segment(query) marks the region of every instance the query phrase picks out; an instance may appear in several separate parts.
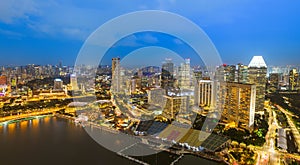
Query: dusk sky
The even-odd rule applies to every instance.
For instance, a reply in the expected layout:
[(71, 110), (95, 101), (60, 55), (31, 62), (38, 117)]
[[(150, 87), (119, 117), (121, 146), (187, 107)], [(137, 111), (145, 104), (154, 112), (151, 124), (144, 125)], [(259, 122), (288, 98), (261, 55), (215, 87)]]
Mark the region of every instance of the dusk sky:
[[(173, 12), (189, 19), (195, 23), (206, 32), (217, 49), (224, 63), (231, 64), (243, 63), (248, 64), (254, 55), (262, 55), (268, 65), (275, 65), (300, 64), (300, 9), (299, 11), (300, 1), (293, 0), (288, 2), (282, 0), (274, 1), (268, 0), (262, 1), (242, 0), (216, 1), (218, 0), (209, 1), (191, 0), (193, 1), (179, 0), (132, 0), (128, 1), (122, 0), (86, 0), (84, 1), (78, 0), (0, 0), (0, 50), (1, 58), (0, 65), (7, 65), (46, 64), (57, 64), (60, 60), (65, 65), (74, 65), (76, 57), (86, 38), (101, 25), (107, 21), (120, 15), (135, 11), (146, 10), (163, 10)], [(165, 40), (160, 36), (153, 35), (149, 38), (160, 41)]]

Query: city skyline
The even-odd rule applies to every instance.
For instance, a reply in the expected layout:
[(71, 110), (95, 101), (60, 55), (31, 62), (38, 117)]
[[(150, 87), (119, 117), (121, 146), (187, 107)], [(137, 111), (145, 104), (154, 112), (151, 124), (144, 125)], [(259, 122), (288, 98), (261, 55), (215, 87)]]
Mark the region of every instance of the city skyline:
[(133, 1), (103, 0), (96, 1), (62, 0), (25, 0), (19, 1), (1, 0), (0, 5), (0, 82), (0, 145), (3, 164), (31, 164), (35, 162), (45, 164), (154, 164), (234, 164), (261, 165), (300, 164), (300, 35), (299, 2), (270, 1), (242, 1), (236, 0), (217, 2), (171, 0)]

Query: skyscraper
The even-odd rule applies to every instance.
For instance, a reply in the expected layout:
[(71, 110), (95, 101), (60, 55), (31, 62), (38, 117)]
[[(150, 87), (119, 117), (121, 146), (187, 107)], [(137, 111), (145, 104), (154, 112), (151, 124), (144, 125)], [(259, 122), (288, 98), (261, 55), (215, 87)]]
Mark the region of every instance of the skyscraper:
[(213, 81), (209, 80), (201, 80), (196, 84), (195, 91), (195, 105), (202, 107), (210, 107), (213, 103), (214, 102), (213, 99), (214, 99), (213, 94)]
[(244, 65), (240, 63), (237, 65), (237, 82), (242, 83), (247, 83), (248, 81), (248, 66), (246, 65)]
[(267, 66), (262, 56), (254, 56), (248, 66), (249, 70), (248, 73), (249, 83), (251, 84), (255, 84), (256, 86), (256, 103), (255, 110), (258, 111), (263, 111), (264, 109), (264, 105), (266, 88), (267, 78), (266, 80), (267, 72)]
[(222, 121), (226, 123), (234, 123), (236, 127), (239, 127), (251, 130), (252, 129), (254, 124), (255, 106), (255, 102), (256, 90), (255, 85), (248, 84), (244, 84), (233, 82), (223, 82), (221, 83), (220, 84), (220, 88), (219, 92), (220, 100), (218, 100), (219, 108), (220, 106), (223, 110), (222, 115)]
[(76, 74), (71, 74), (70, 77), (70, 84), (72, 88), (72, 90), (78, 90), (79, 89), (78, 86)]
[(152, 89), (151, 89), (147, 91), (148, 97), (148, 102), (149, 104), (153, 104), (161, 107), (164, 108), (165, 104), (165, 100), (164, 97), (166, 93), (165, 89), (159, 88), (154, 88)]
[(270, 73), (269, 75), (269, 79), (270, 85), (269, 90), (272, 92), (274, 92), (279, 89), (280, 75), (279, 73)]
[(218, 80), (223, 81), (229, 82), (233, 82), (235, 81), (235, 77), (236, 67), (235, 65), (228, 65), (224, 64), (220, 66), (217, 69), (217, 74), (216, 72), (217, 78)]
[(7, 77), (5, 76), (0, 76), (0, 97), (3, 96), (7, 95), (6, 94), (7, 88)]
[(181, 64), (180, 68), (179, 69), (178, 81), (178, 85), (180, 89), (190, 89), (192, 84), (192, 77), (190, 65), (190, 59), (185, 59), (185, 62)]
[(169, 87), (174, 87), (174, 64), (171, 59), (166, 59), (166, 61), (162, 64), (161, 77), (161, 87), (165, 89), (167, 89)]
[(60, 79), (58, 78), (54, 80), (53, 90), (63, 90), (63, 81)]
[(298, 90), (299, 84), (299, 74), (295, 68), (291, 70), (290, 69), (289, 76), (289, 89), (292, 90)]
[(120, 78), (121, 73), (120, 66), (120, 58), (112, 58), (112, 83), (111, 88), (112, 92), (117, 93), (121, 92), (120, 91), (121, 81), (120, 83), (121, 79), (121, 76)]

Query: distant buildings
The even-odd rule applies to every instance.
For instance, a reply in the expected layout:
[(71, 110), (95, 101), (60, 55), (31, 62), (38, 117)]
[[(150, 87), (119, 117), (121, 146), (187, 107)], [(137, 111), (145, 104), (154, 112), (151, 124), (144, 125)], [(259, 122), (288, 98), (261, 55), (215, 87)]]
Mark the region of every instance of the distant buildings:
[(237, 78), (236, 78), (238, 83), (248, 83), (249, 79), (248, 81), (248, 66), (246, 65), (244, 65), (240, 63), (237, 65)]
[(263, 111), (264, 109), (264, 105), (266, 89), (267, 77), (267, 66), (262, 56), (254, 56), (248, 66), (248, 75), (249, 83), (251, 84), (255, 84), (256, 86), (256, 107), (255, 105), (256, 111)]
[(121, 90), (121, 77), (120, 62), (120, 58), (112, 58), (112, 78), (111, 91), (114, 93), (119, 93)]
[(299, 88), (299, 74), (295, 68), (291, 70), (290, 69), (289, 76), (289, 89), (293, 91), (294, 90), (298, 90)]
[(5, 76), (0, 76), (0, 96), (5, 96), (7, 93), (7, 86), (8, 88), (7, 83), (7, 77)]
[(1, 76), (0, 77), (0, 85), (7, 85), (7, 77), (3, 75)]
[(74, 90), (79, 90), (79, 87), (78, 86), (76, 74), (71, 74), (70, 77), (70, 81), (71, 89)]
[(166, 106), (165, 105), (164, 95), (166, 94), (166, 90), (162, 88), (154, 88), (152, 89), (147, 91), (148, 97), (148, 103), (150, 104), (152, 104), (162, 107)]
[(58, 78), (54, 80), (53, 90), (59, 91), (63, 90), (63, 81), (60, 79)]
[(190, 89), (192, 86), (192, 73), (190, 65), (190, 59), (185, 59), (185, 62), (181, 64), (180, 68), (179, 66), (178, 79), (178, 87), (181, 89)]
[(174, 75), (174, 64), (171, 59), (166, 59), (166, 61), (162, 64), (161, 77), (161, 87), (165, 89), (172, 88), (174, 87), (174, 80), (175, 82)]
[(234, 65), (230, 65), (224, 64), (220, 66), (218, 66), (218, 67), (216, 75), (217, 75), (217, 79), (220, 81), (233, 82), (235, 81), (236, 73), (236, 66)]
[(272, 92), (276, 92), (279, 88), (281, 74), (279, 73), (270, 73), (269, 76), (269, 90)]

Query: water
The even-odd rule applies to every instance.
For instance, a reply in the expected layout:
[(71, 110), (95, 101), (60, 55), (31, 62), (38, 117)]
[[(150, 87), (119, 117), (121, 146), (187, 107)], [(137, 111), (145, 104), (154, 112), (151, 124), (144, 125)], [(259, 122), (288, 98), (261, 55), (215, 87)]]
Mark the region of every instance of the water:
[[(54, 117), (47, 117), (40, 119), (36, 119), (14, 123), (4, 126), (0, 126), (0, 165), (15, 165), (19, 164), (28, 165), (26, 164), (35, 165), (61, 165), (59, 164), (68, 165), (87, 165), (91, 164), (96, 165), (116, 164), (131, 165), (136, 163), (120, 156), (104, 148), (98, 144), (86, 133), (84, 129), (76, 125), (71, 121)], [(211, 164), (217, 164), (217, 163), (194, 157), (190, 158), (188, 156), (179, 161), (179, 164), (190, 164), (191, 161), (198, 164), (205, 164), (208, 162)], [(156, 162), (153, 164), (162, 164), (162, 162), (166, 162), (166, 157), (152, 156), (148, 159), (157, 159), (148, 162)]]

